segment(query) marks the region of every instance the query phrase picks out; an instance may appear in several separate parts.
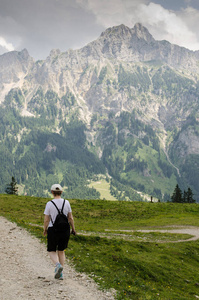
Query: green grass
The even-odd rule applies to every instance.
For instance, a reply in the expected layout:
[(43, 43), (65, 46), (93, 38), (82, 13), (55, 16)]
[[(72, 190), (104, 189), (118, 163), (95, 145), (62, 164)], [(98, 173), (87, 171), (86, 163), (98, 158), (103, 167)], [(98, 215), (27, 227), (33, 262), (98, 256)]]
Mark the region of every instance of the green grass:
[(108, 183), (105, 179), (101, 179), (98, 181), (92, 181), (89, 185), (90, 188), (92, 188), (92, 187), (96, 189), (96, 190), (100, 192), (100, 198), (103, 199), (110, 200), (114, 201), (117, 200), (115, 197), (110, 194), (110, 183)]
[[(141, 178), (141, 183), (145, 185), (148, 191), (152, 187), (154, 188), (158, 186), (160, 190), (161, 190), (164, 195), (165, 191), (167, 193), (174, 190), (176, 184), (176, 180), (174, 175), (169, 178), (164, 176), (162, 172), (162, 171), (158, 165), (158, 159), (159, 155), (158, 152), (151, 148), (147, 146), (143, 146), (143, 148), (139, 149), (138, 156), (142, 159), (146, 161), (147, 161), (149, 170), (151, 170), (151, 177), (145, 178), (146, 177)], [(154, 182), (155, 184), (152, 183)]]
[(106, 235), (108, 235), (110, 239), (111, 238), (120, 238), (121, 240), (121, 237), (126, 240), (137, 241), (147, 241), (151, 242), (152, 241), (154, 242), (171, 241), (185, 240), (191, 238), (192, 236), (188, 234), (183, 234), (169, 233), (153, 232), (153, 229), (151, 229), (152, 231), (148, 233), (144, 232), (140, 232), (136, 231), (132, 232), (132, 231), (127, 232), (125, 231), (107, 231)]
[[(193, 204), (156, 203), (134, 202), (90, 201), (70, 200), (77, 230), (79, 235), (71, 237), (69, 247), (66, 251), (66, 255), (78, 271), (88, 273), (104, 289), (114, 288), (117, 292), (116, 299), (138, 299), (143, 300), (150, 299), (175, 300), (196, 299), (195, 295), (199, 296), (199, 241), (176, 243), (161, 243), (158, 241), (174, 240), (189, 237), (173, 234), (150, 233), (133, 232), (134, 241), (127, 240), (133, 233), (126, 233), (126, 239), (123, 239), (124, 232), (121, 230), (155, 229), (173, 225), (190, 225), (199, 226), (199, 204)], [(0, 195), (0, 214), (22, 226), (46, 243), (46, 239), (42, 236), (43, 213), (46, 203), (49, 199), (22, 196)], [(91, 232), (92, 236), (84, 236), (82, 232), (87, 233)], [(114, 237), (115, 232), (121, 236)], [(104, 236), (112, 235), (110, 239)]]

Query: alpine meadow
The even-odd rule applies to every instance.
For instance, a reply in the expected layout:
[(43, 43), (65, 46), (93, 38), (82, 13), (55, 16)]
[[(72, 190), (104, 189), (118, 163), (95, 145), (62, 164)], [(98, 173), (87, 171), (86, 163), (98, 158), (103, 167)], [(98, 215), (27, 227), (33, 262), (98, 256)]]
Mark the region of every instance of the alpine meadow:
[[(151, 203), (134, 201), (76, 200), (70, 200), (75, 220), (75, 224), (78, 234), (75, 236), (71, 236), (66, 254), (67, 261), (82, 274), (87, 274), (98, 283), (98, 287), (105, 291), (110, 290), (114, 291), (115, 299), (120, 300), (193, 300), (199, 298), (199, 276), (198, 272), (199, 264), (199, 220), (198, 216), (199, 210), (198, 204), (165, 203)], [(43, 211), (46, 203), (49, 199), (37, 197), (9, 195), (0, 195), (0, 214), (12, 221), (25, 228), (32, 234), (39, 238), (43, 242), (47, 242), (43, 234)], [(53, 284), (55, 290), (61, 287), (50, 280), (49, 284)], [(193, 239), (194, 228), (198, 232), (197, 239)], [(64, 285), (68, 284), (67, 277), (74, 274), (67, 275)], [(31, 291), (30, 286), (23, 288)], [(12, 230), (8, 237), (12, 239)], [(189, 235), (185, 232), (189, 228)], [(59, 292), (58, 297), (63, 297)], [(72, 296), (66, 299), (74, 299)]]

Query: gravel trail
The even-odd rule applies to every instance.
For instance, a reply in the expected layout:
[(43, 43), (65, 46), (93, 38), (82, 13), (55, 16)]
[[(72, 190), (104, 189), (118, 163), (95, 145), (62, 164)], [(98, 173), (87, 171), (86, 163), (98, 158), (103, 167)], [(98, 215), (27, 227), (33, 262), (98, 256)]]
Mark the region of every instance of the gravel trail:
[(19, 227), (14, 223), (10, 222), (4, 218), (0, 216), (0, 249), (1, 261), (0, 284), (0, 300), (23, 300), (21, 299), (29, 300), (53, 300), (57, 299), (72, 300), (114, 300), (113, 292), (103, 292), (98, 289), (97, 285), (94, 281), (84, 274), (77, 273), (66, 261), (64, 268), (64, 280), (62, 281), (54, 279), (54, 267), (49, 258), (45, 245), (41, 243), (38, 239), (30, 235), (26, 230)]

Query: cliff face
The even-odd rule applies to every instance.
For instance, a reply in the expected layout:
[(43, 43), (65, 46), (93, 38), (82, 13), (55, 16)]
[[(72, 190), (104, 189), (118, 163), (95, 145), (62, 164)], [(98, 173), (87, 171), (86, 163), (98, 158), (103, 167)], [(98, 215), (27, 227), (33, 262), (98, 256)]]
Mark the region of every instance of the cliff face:
[[(132, 102), (125, 89), (121, 90), (121, 84), (118, 85), (118, 76), (122, 77), (121, 73), (127, 72), (126, 80), (133, 80), (129, 74), (134, 74), (137, 78), (133, 81), (139, 81), (140, 77), (149, 77), (150, 84), (146, 93), (149, 95), (153, 86), (152, 78), (158, 66), (168, 66), (177, 71), (179, 75), (183, 77), (182, 72), (184, 72), (186, 77), (190, 78), (190, 71), (194, 74), (198, 74), (198, 62), (197, 53), (169, 43), (165, 41), (155, 41), (147, 29), (140, 24), (136, 24), (134, 28), (131, 29), (123, 25), (107, 29), (98, 39), (79, 50), (72, 50), (62, 53), (58, 50), (52, 50), (48, 58), (44, 61), (35, 63), (31, 71), (27, 77), (29, 88), (27, 89), (34, 91), (40, 86), (46, 91), (51, 90), (55, 91), (61, 97), (69, 91), (73, 93), (81, 110), (81, 118), (88, 123), (91, 118), (93, 113), (99, 112), (101, 114), (111, 110), (118, 114), (122, 110), (131, 110), (140, 105)], [(130, 84), (131, 93), (137, 98), (139, 92), (138, 84)], [(157, 102), (157, 97), (153, 95), (153, 110), (156, 115), (159, 110), (159, 105)], [(137, 68), (138, 66), (145, 70), (143, 75), (138, 74)], [(151, 104), (147, 107), (151, 111)], [(142, 80), (140, 84), (142, 89)]]
[[(165, 41), (156, 41), (144, 26), (137, 24), (131, 29), (123, 25), (110, 28), (103, 32), (98, 39), (78, 50), (69, 50), (63, 53), (56, 49), (52, 50), (46, 60), (34, 62), (26, 50), (19, 52), (14, 51), (0, 56), (0, 99), (2, 107), (9, 105), (15, 108), (23, 116), (46, 117), (51, 118), (54, 111), (57, 125), (56, 131), (61, 132), (61, 120), (68, 122), (75, 118), (82, 120), (87, 126), (87, 140), (93, 144), (100, 158), (109, 141), (103, 138), (100, 128), (104, 128), (106, 122), (112, 120), (117, 125), (119, 116), (123, 113), (135, 114), (137, 119), (152, 127), (159, 139), (161, 147), (167, 155), (171, 156), (172, 162), (177, 165), (182, 172), (188, 172), (183, 169), (182, 163), (186, 164), (189, 155), (198, 155), (199, 137), (198, 132), (199, 106), (198, 102), (199, 92), (199, 51), (194, 52)], [(118, 135), (124, 134), (124, 140), (131, 134), (128, 127), (123, 126), (120, 133), (119, 126), (116, 131)], [(145, 137), (145, 133), (140, 132), (138, 136), (141, 140)], [(59, 115), (55, 112), (59, 111)]]
[(0, 103), (4, 101), (4, 99), (7, 94), (12, 88), (21, 87), (22, 87), (25, 81), (25, 77), (30, 71), (34, 63), (33, 59), (29, 56), (28, 52), (25, 48), (23, 51), (19, 52), (15, 51), (6, 53), (6, 54), (0, 56)]
[(29, 55), (26, 49), (22, 50), (24, 51), (19, 52), (15, 51), (6, 53), (6, 54), (0, 56), (0, 84), (1, 88), (2, 88), (4, 84), (11, 84), (16, 83), (23, 77), (28, 73), (33, 65), (33, 60)]
[[(198, 73), (198, 62), (199, 56), (198, 51), (194, 52), (176, 45), (173, 45), (166, 41), (156, 41), (144, 26), (138, 23), (131, 29), (123, 25), (110, 28), (103, 32), (99, 38), (81, 49), (77, 50), (72, 50), (62, 53), (58, 50), (52, 50), (48, 58), (44, 61), (40, 61), (35, 63), (28, 53), (26, 49), (20, 52), (10, 52), (0, 56), (0, 84), (2, 89), (3, 85), (16, 83), (27, 75), (28, 80), (32, 86), (40, 85), (47, 89), (52, 89), (62, 94), (69, 88), (78, 89), (83, 78), (86, 85), (90, 87), (95, 79), (95, 74), (87, 72), (88, 70), (97, 67), (98, 74), (103, 65), (109, 64), (113, 68), (120, 63), (131, 64), (150, 62), (159, 62), (175, 68)], [(86, 73), (87, 79), (84, 78)]]

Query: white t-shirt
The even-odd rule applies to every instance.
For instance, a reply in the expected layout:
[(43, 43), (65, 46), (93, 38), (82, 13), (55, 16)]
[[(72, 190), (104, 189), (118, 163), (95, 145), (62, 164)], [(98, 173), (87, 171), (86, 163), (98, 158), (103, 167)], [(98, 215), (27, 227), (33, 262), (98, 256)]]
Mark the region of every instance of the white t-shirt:
[[(51, 227), (53, 226), (52, 222), (54, 223), (58, 212), (56, 208), (52, 202), (50, 201), (48, 202), (47, 203), (45, 209), (44, 214), (49, 216), (53, 219), (51, 220), (50, 218), (49, 226), (47, 227)], [(69, 212), (72, 212), (70, 204), (68, 200), (65, 200), (65, 204), (64, 206), (63, 213), (67, 216)], [(60, 198), (61, 199), (53, 199), (53, 201), (56, 205), (60, 211), (61, 211), (64, 199)]]

